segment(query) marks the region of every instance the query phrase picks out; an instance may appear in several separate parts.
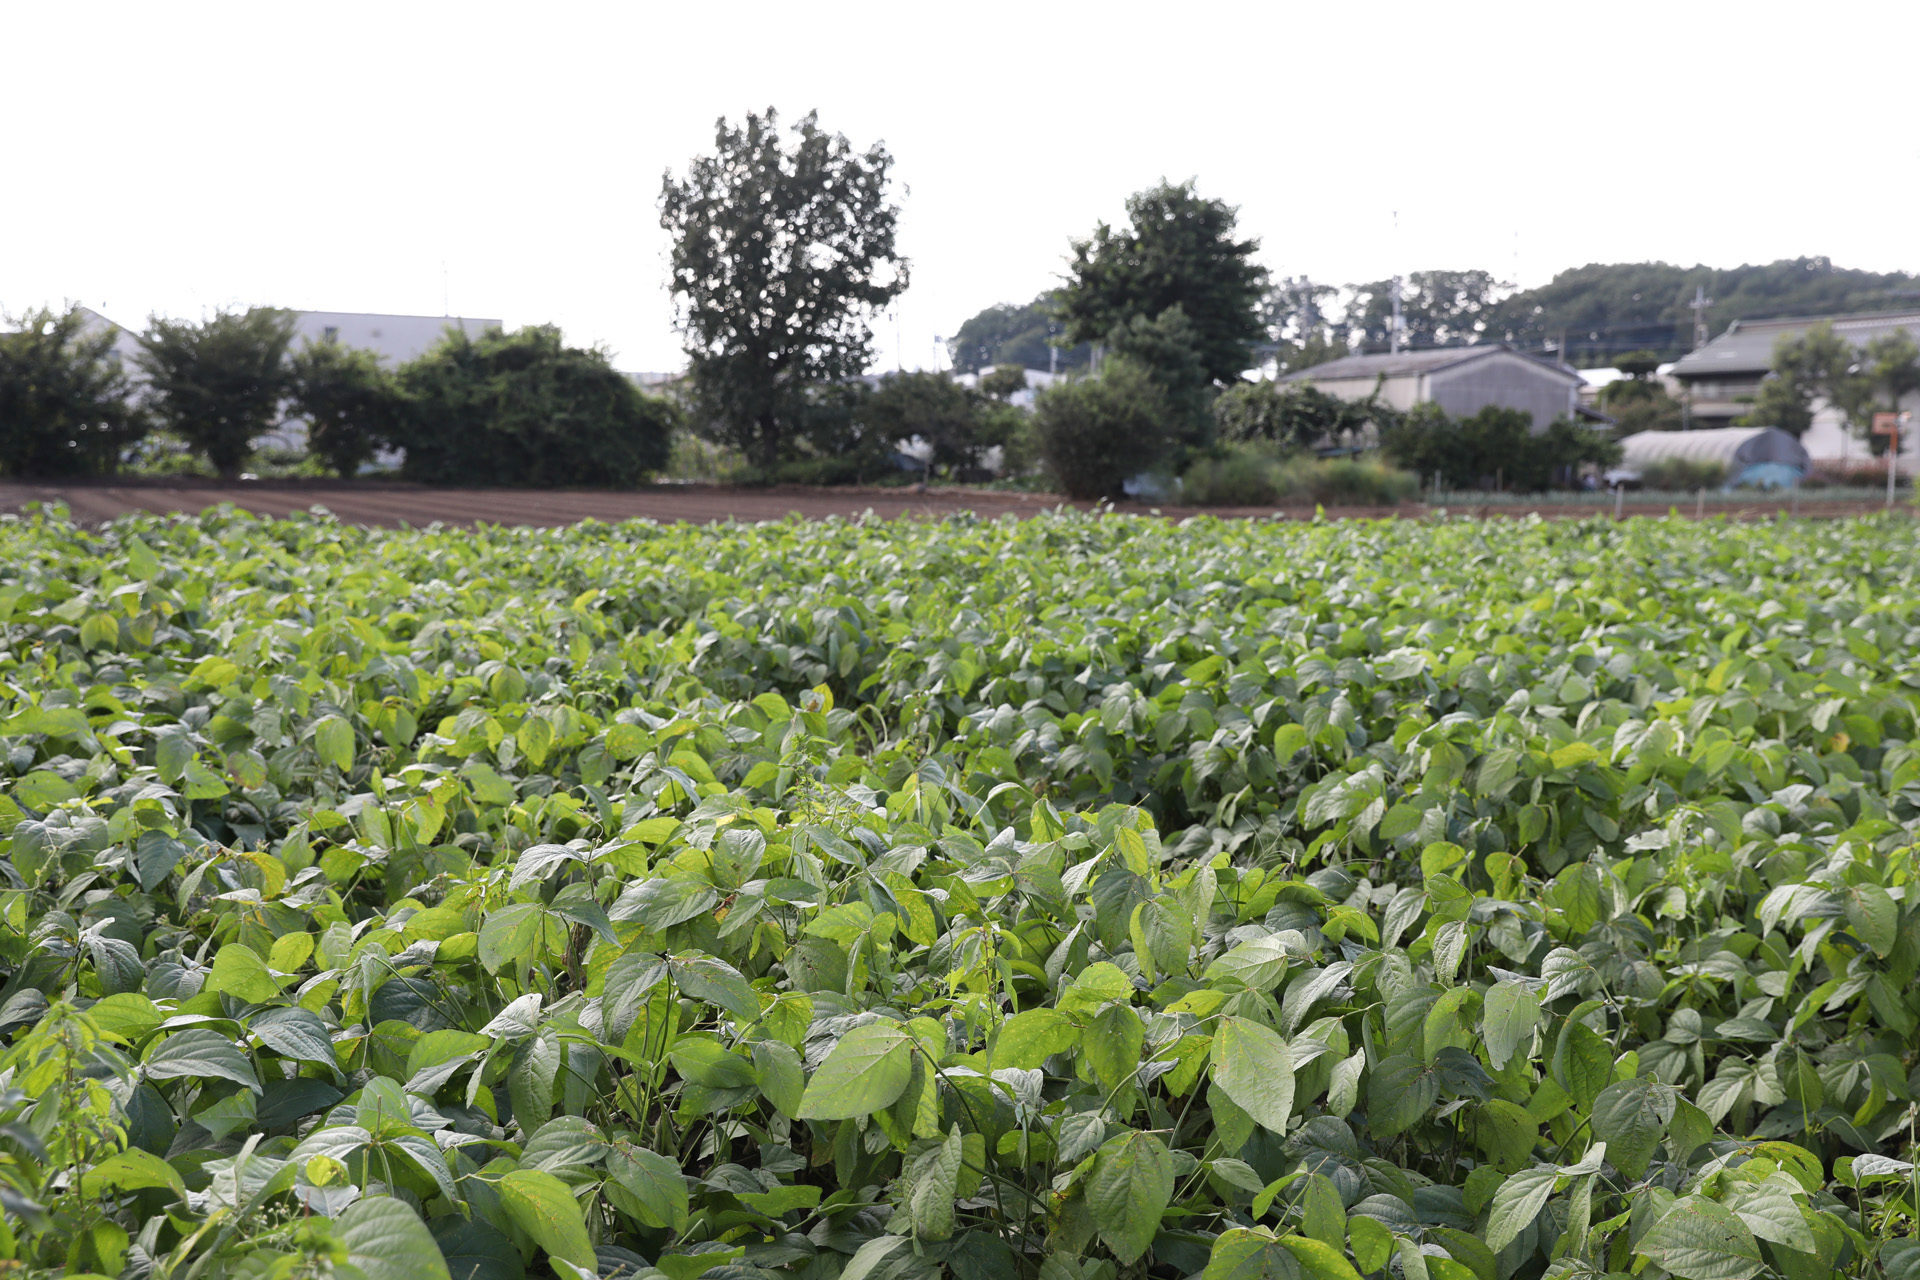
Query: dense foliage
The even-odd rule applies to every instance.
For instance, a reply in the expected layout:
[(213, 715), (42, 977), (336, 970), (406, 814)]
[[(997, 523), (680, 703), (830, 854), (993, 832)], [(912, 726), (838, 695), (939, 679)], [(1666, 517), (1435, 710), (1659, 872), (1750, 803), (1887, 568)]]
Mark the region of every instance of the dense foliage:
[(406, 450), (401, 474), (427, 483), (508, 486), (632, 486), (664, 466), (678, 413), (672, 402), (642, 393), (629, 378), (614, 369), (604, 351), (566, 346), (557, 327), (529, 326), (510, 333), (493, 329), (476, 339), (452, 327), (438, 345), (398, 370), (397, 380), (404, 399), (391, 442)]
[(387, 533), (218, 512), (83, 531), (54, 518), (0, 521), (5, 878), (0, 894), (0, 1253), (25, 1270), (187, 1276), (818, 1278), (1243, 1279), (1920, 1276), (1913, 1224), (1920, 904), (1915, 904), (1917, 564), (1907, 523), (1189, 522), (1066, 515), (1014, 521)]
[(1491, 405), (1458, 420), (1429, 402), (1394, 420), (1381, 433), (1382, 452), (1396, 465), (1411, 470), (1424, 482), (1436, 479), (1447, 488), (1534, 491), (1574, 485), (1583, 467), (1596, 468), (1618, 461), (1621, 447), (1600, 431), (1562, 417), (1537, 433), (1527, 412)]
[(956, 372), (980, 372), (999, 364), (1009, 363), (1036, 370), (1063, 371), (1087, 367), (1092, 351), (1089, 343), (1066, 347), (1054, 345), (1064, 328), (1058, 317), (1058, 290), (1047, 290), (1025, 305), (1006, 303), (992, 305), (968, 318), (945, 344)]
[(770, 468), (794, 455), (814, 388), (859, 377), (871, 362), (871, 318), (908, 286), (908, 262), (895, 248), (899, 208), (888, 199), (892, 157), (880, 143), (857, 152), (843, 135), (824, 132), (811, 112), (790, 128), (791, 143), (783, 142), (775, 110), (733, 124), (718, 121), (713, 153), (693, 158), (684, 177), (663, 176), (660, 223), (673, 239), (669, 270), (697, 408), (695, 424), (714, 439), (742, 450), (757, 467)]
[(291, 409), (305, 422), (307, 450), (340, 477), (353, 477), (384, 448), (392, 447), (402, 433), (408, 406), (393, 372), (383, 366), (376, 352), (329, 340), (306, 343), (288, 358)]
[(137, 359), (147, 381), (141, 397), (158, 423), (201, 453), (223, 478), (237, 477), (256, 439), (280, 423), (282, 401), (291, 388), (286, 360), (294, 327), (294, 315), (274, 308), (255, 307), (242, 311), (222, 310), (199, 322), (152, 317)]
[(1220, 200), (1199, 197), (1192, 182), (1175, 185), (1164, 182), (1127, 198), (1128, 225), (1116, 228), (1102, 222), (1090, 237), (1074, 242), (1069, 281), (1060, 294), (1060, 311), (1069, 341), (1110, 342), (1113, 331), (1159, 320), (1170, 309), (1179, 308), (1191, 330), (1192, 356), (1206, 382), (1230, 384), (1250, 368), (1252, 347), (1264, 337), (1260, 311), (1266, 288), (1268, 272), (1252, 260), (1260, 245), (1256, 239), (1237, 239), (1237, 211)]
[(1177, 452), (1179, 424), (1162, 385), (1143, 367), (1120, 357), (1106, 360), (1099, 375), (1058, 382), (1037, 395), (1032, 427), (1033, 444), (1055, 488), (1070, 497), (1082, 499), (1119, 498), (1126, 480), (1164, 463)]
[(129, 379), (114, 350), (114, 330), (102, 325), (89, 330), (88, 313), (76, 305), (59, 312), (42, 307), (17, 318), (14, 330), (0, 334), (0, 474), (34, 478), (110, 474), (117, 469), (123, 452), (147, 434), (147, 415), (132, 403)]

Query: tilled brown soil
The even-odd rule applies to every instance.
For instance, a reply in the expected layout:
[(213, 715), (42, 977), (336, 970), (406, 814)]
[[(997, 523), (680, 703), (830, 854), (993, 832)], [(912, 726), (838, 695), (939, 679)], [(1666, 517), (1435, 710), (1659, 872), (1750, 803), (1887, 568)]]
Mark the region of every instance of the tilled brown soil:
[[(969, 511), (984, 517), (1032, 514), (1062, 505), (1091, 506), (1050, 495), (935, 488), (922, 493), (900, 488), (838, 489), (787, 487), (745, 489), (698, 485), (656, 486), (633, 491), (448, 489), (383, 482), (258, 482), (162, 481), (141, 479), (98, 483), (0, 483), (0, 512), (18, 512), (31, 503), (64, 503), (75, 520), (92, 525), (132, 512), (191, 513), (225, 502), (262, 515), (277, 516), (323, 508), (345, 522), (378, 526), (423, 526), (434, 523), (558, 526), (590, 519), (609, 522), (638, 518), (699, 523), (858, 516), (936, 518)], [(1312, 518), (1314, 507), (1207, 509), (1126, 503), (1116, 509), (1176, 518), (1196, 516)], [(1500, 504), (1451, 508), (1449, 514), (1518, 516), (1537, 513), (1554, 519), (1613, 514), (1611, 508)], [(1709, 506), (1706, 513), (1751, 521), (1788, 513), (1789, 505), (1778, 498)], [(1426, 506), (1325, 508), (1324, 515), (1336, 518), (1424, 518), (1434, 514)], [(1875, 512), (1878, 504), (1819, 502), (1811, 494), (1794, 508), (1800, 516), (1826, 518)], [(1627, 515), (1665, 515), (1668, 504), (1636, 504), (1629, 500)], [(1692, 516), (1690, 504), (1677, 513)], [(1894, 509), (1911, 515), (1905, 503)]]

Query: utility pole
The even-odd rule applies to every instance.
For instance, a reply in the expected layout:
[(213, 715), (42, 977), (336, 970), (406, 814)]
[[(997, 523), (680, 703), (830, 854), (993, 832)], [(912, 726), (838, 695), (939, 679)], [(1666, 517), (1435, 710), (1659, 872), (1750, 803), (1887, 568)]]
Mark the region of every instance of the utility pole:
[(1712, 302), (1705, 295), (1703, 286), (1697, 284), (1694, 300), (1690, 305), (1694, 315), (1694, 330), (1693, 347), (1697, 350), (1708, 342), (1708, 332), (1706, 320), (1706, 311)]
[[(1391, 283), (1391, 328), (1389, 338), (1390, 354), (1398, 354), (1401, 344), (1402, 316), (1402, 277), (1397, 271)], [(1396, 208), (1392, 213), (1393, 241), (1396, 257), (1398, 250), (1398, 213)]]

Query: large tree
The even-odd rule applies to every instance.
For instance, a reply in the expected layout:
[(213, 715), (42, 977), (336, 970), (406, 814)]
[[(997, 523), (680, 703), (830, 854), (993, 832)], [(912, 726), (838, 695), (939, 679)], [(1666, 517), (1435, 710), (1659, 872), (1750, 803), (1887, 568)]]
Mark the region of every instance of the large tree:
[[(1404, 280), (1401, 293), (1402, 345), (1413, 348), (1464, 345), (1482, 340), (1497, 302), (1511, 287), (1484, 270), (1414, 271)], [(1345, 322), (1352, 340), (1372, 349), (1385, 350), (1391, 345), (1392, 280), (1350, 286)]]
[(151, 318), (138, 362), (148, 378), (148, 401), (158, 422), (205, 456), (223, 477), (237, 476), (256, 439), (280, 421), (282, 400), (290, 386), (286, 359), (295, 319), (291, 313), (270, 308), (251, 308), (241, 314), (222, 310), (202, 323)]
[(771, 108), (737, 126), (718, 121), (714, 154), (696, 157), (680, 179), (668, 170), (662, 181), (661, 223), (672, 236), (671, 286), (688, 355), (697, 422), (714, 437), (741, 448), (759, 467), (771, 467), (790, 452), (818, 384), (858, 376), (871, 361), (871, 317), (907, 287), (908, 265), (895, 246), (898, 207), (887, 200), (891, 156), (880, 143), (857, 152), (843, 135), (825, 133), (810, 112), (783, 137)]
[(1064, 371), (1084, 367), (1090, 362), (1090, 344), (1059, 347), (1053, 340), (1064, 331), (1058, 316), (1059, 290), (1048, 290), (1025, 305), (1006, 303), (992, 305), (970, 317), (946, 343), (956, 372), (976, 372), (1002, 364), (1014, 364), (1031, 369)]
[(146, 419), (130, 402), (130, 380), (113, 351), (114, 331), (107, 327), (89, 328), (85, 313), (72, 305), (63, 313), (40, 308), (17, 318), (13, 331), (0, 334), (0, 470), (11, 476), (65, 476), (112, 473), (123, 451), (146, 432)]
[(1090, 238), (1074, 241), (1070, 281), (1062, 293), (1061, 307), (1069, 341), (1105, 342), (1118, 326), (1131, 326), (1138, 318), (1152, 323), (1172, 308), (1179, 307), (1192, 329), (1201, 367), (1210, 382), (1225, 384), (1238, 380), (1251, 364), (1253, 348), (1266, 336), (1261, 314), (1268, 272), (1253, 262), (1259, 241), (1236, 238), (1236, 210), (1221, 201), (1199, 198), (1191, 180), (1177, 186), (1164, 182), (1127, 200), (1128, 225), (1120, 229), (1101, 223)]

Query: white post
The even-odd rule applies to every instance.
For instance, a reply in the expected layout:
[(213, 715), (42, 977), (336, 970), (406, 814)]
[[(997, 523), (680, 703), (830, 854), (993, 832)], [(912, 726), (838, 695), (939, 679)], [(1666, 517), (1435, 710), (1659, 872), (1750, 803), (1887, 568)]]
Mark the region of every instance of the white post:
[(1895, 470), (1899, 447), (1899, 431), (1897, 425), (1889, 438), (1886, 498), (1886, 508), (1891, 509), (1894, 499), (1896, 473)]
[(1624, 484), (1615, 485), (1615, 505), (1614, 518), (1618, 520), (1622, 519), (1625, 489)]

